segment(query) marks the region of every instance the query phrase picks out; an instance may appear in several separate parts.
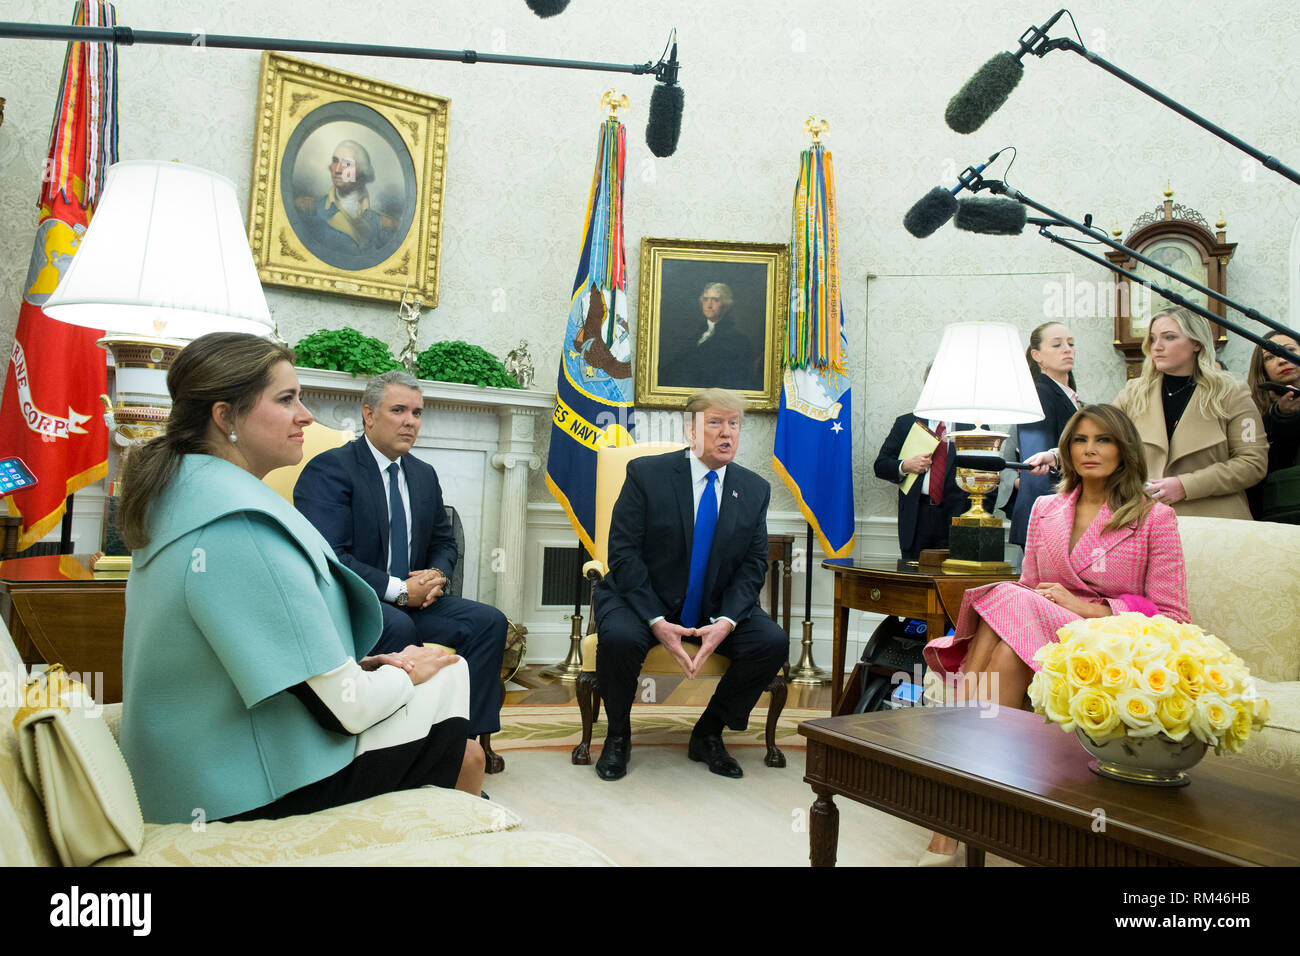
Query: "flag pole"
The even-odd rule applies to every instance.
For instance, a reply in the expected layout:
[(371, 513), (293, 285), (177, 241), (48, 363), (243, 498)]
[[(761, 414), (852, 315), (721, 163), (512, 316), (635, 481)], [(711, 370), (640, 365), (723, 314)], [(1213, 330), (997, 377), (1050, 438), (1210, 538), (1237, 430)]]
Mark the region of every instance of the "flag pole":
[(813, 549), (813, 529), (810, 522), (807, 527), (805, 570), (805, 613), (802, 625), (801, 655), (798, 662), (791, 670), (789, 680), (794, 683), (809, 685), (822, 685), (830, 682), (831, 676), (829, 672), (817, 666), (813, 658), (813, 625), (811, 605), (813, 567), (812, 555)]

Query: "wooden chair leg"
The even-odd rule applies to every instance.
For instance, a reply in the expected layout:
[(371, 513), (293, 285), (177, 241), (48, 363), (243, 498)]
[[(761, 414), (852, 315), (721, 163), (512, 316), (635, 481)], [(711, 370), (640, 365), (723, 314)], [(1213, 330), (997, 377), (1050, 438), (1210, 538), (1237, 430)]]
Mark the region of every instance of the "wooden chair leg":
[(764, 760), (765, 766), (778, 768), (786, 766), (786, 759), (781, 751), (775, 745), (776, 729), (787, 699), (788, 690), (787, 686), (788, 662), (774, 677), (768, 688), (770, 699), (765, 731), (766, 754)]
[(504, 769), (504, 759), (491, 749), (491, 733), (484, 733), (479, 736), (479, 742), (485, 754), (485, 773), (490, 774), (501, 773)]
[(571, 754), (571, 763), (575, 765), (587, 765), (591, 764), (590, 750), (593, 728), (599, 703), (595, 673), (584, 671), (577, 677), (575, 690), (582, 720), (582, 738), (579, 744), (575, 746)]

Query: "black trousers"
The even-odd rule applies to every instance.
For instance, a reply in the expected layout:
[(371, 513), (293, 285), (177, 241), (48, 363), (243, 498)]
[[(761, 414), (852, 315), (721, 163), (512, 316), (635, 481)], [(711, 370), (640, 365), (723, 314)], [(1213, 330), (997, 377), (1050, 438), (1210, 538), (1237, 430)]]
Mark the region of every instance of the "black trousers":
[[(948, 548), (949, 544), (949, 534), (953, 512), (947, 501), (936, 506), (927, 495), (922, 495), (917, 507), (917, 525), (912, 547), (903, 551), (902, 558), (907, 561), (917, 561), (920, 550)], [(964, 509), (955, 513), (961, 514)]]
[(270, 819), (314, 812), (359, 801), (385, 793), (428, 786), (453, 788), (463, 763), (468, 733), (466, 719), (457, 717), (434, 724), (425, 738), (392, 747), (368, 751), (334, 774), (293, 791), (267, 805), (233, 816), (224, 818), (223, 822)]
[(500, 731), (499, 713), (501, 706), (501, 670), (508, 623), (504, 614), (491, 606), (454, 595), (439, 598), (426, 609), (409, 610), (386, 603), (381, 604), (384, 626), (379, 641), (372, 654), (399, 652), (407, 646), (434, 643), (451, 647), (467, 662), (470, 672), (470, 696), (469, 735), (473, 736)]
[[(730, 659), (730, 664), (707, 707), (732, 730), (745, 730), (750, 713), (761, 695), (789, 656), (789, 645), (786, 633), (760, 608), (756, 607), (714, 651)], [(598, 688), (606, 706), (610, 736), (620, 736), (629, 734), (631, 705), (636, 695), (641, 667), (647, 654), (658, 642), (647, 623), (626, 606), (610, 609), (600, 620), (596, 668)], [(687, 652), (694, 656), (691, 638), (685, 638)]]

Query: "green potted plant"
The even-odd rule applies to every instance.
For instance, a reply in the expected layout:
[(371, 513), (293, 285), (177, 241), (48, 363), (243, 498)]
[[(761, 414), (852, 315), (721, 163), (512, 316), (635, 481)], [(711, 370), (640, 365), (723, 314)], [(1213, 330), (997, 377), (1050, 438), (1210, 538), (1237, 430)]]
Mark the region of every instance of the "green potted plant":
[(458, 340), (436, 342), (417, 356), (417, 373), (420, 378), (429, 380), (506, 388), (520, 388), (519, 384), (507, 371), (501, 361), (481, 347)]
[(354, 377), (360, 375), (375, 375), (401, 367), (386, 344), (377, 338), (366, 336), (354, 329), (345, 328), (334, 330), (319, 330), (302, 338), (294, 347), (297, 364), (302, 367), (351, 372)]

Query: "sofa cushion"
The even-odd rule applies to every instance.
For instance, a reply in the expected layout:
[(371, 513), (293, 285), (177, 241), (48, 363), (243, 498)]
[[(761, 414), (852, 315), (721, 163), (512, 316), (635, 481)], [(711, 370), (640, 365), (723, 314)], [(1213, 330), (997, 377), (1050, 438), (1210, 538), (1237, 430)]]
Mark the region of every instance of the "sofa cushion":
[(316, 859), (348, 851), (401, 852), (424, 845), (427, 865), (438, 850), (429, 850), (429, 844), (455, 837), (512, 830), (520, 826), (519, 816), (502, 806), (459, 791), (436, 788), (424, 788), (391, 793), (320, 812), (267, 821), (154, 824), (146, 824), (144, 845), (139, 854), (102, 860), (100, 866), (156, 866), (310, 864)]
[(0, 621), (0, 865), (58, 865), (57, 855), (49, 837), (43, 805), (39, 796), (30, 785), (23, 770), (18, 737), (13, 723), (26, 677), (26, 671), (6, 627)]
[(1184, 550), (1191, 621), (1226, 642), (1248, 665), (1253, 676), (1268, 681), (1300, 681), (1300, 583), (1300, 526), (1212, 517), (1179, 516), (1178, 524)]

